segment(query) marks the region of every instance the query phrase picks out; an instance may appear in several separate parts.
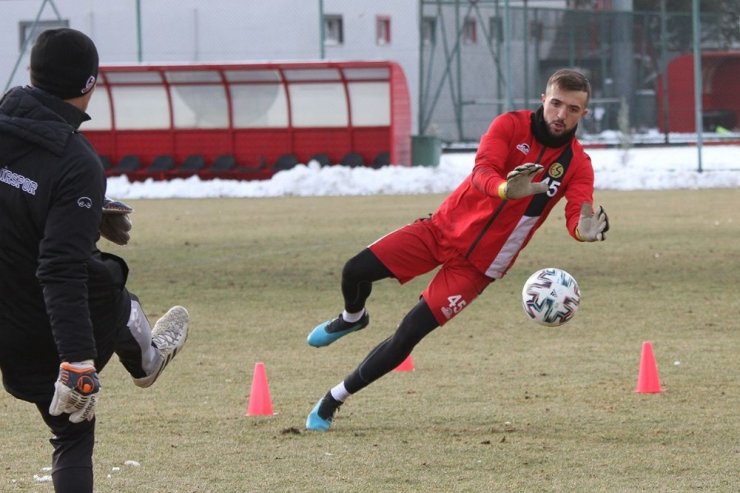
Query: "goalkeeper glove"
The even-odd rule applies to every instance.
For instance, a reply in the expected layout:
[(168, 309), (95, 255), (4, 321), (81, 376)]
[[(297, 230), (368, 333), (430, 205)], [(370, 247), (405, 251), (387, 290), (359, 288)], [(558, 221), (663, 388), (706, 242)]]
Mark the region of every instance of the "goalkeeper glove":
[(132, 224), (129, 218), (129, 213), (133, 212), (132, 208), (122, 202), (113, 200), (106, 198), (103, 204), (103, 214), (101, 219), (100, 230), (101, 235), (110, 241), (119, 245), (126, 245), (130, 239), (129, 231), (132, 229)]
[(54, 385), (55, 390), (51, 404), (49, 408), (49, 413), (54, 416), (58, 416), (65, 412), (70, 414), (69, 421), (73, 423), (79, 423), (85, 420), (89, 421), (93, 419), (95, 412), (96, 398), (101, 386), (92, 360), (72, 363), (66, 362), (61, 363), (57, 380)]
[(499, 186), (498, 193), (500, 198), (504, 200), (509, 199), (517, 199), (536, 194), (547, 192), (547, 184), (540, 182), (532, 183), (532, 180), (539, 171), (543, 169), (543, 165), (532, 163), (522, 164), (507, 174), (507, 181)]
[(584, 202), (581, 207), (579, 223), (576, 229), (576, 237), (581, 241), (587, 242), (602, 241), (606, 239), (606, 233), (609, 229), (609, 224), (608, 217), (604, 209), (600, 206), (598, 212), (594, 215), (591, 204)]

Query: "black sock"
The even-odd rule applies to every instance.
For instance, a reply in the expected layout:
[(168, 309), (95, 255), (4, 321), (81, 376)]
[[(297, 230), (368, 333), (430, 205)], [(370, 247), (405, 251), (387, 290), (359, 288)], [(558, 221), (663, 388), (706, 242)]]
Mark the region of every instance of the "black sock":
[(345, 389), (351, 394), (355, 394), (382, 376), (390, 372), (402, 362), (412, 351), (416, 344), (439, 325), (427, 303), (422, 299), (415, 306), (403, 319), (393, 335), (374, 348), (351, 374), (346, 377), (344, 381)]
[(335, 412), (342, 404), (342, 402), (337, 400), (332, 396), (330, 390), (323, 398), (318, 410), (318, 414), (321, 418), (326, 420), (332, 418)]

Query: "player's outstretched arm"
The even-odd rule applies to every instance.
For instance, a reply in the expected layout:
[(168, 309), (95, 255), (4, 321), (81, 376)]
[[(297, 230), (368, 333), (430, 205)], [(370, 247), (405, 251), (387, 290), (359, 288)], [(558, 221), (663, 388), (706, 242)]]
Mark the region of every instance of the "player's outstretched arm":
[(602, 241), (606, 239), (606, 234), (609, 229), (609, 222), (608, 217), (604, 209), (600, 206), (598, 211), (595, 213), (590, 203), (584, 202), (581, 207), (579, 223), (576, 229), (576, 237), (581, 241), (587, 242)]

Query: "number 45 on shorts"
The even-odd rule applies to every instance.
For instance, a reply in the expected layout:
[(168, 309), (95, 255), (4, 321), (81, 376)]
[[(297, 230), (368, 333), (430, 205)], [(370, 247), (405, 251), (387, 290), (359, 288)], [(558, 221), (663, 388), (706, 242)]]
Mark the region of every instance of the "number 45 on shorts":
[(448, 302), (449, 302), (448, 306), (442, 307), (442, 311), (444, 315), (447, 319), (451, 318), (462, 310), (466, 306), (467, 302), (463, 299), (462, 295), (452, 295), (447, 298)]

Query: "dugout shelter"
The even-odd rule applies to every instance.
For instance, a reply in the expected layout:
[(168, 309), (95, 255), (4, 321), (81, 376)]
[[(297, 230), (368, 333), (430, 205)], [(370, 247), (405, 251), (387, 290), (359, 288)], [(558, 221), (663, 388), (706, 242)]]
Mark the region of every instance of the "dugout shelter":
[(82, 126), (82, 131), (92, 143), (103, 161), (109, 176), (125, 174), (134, 179), (162, 179), (179, 176), (223, 177), (245, 179), (267, 178), (276, 172), (313, 159), (324, 165), (374, 166), (411, 163), (411, 107), (405, 75), (397, 63), (389, 61), (301, 61), (295, 62), (111, 65), (100, 66), (98, 85), (87, 112), (94, 118)]
[[(701, 53), (702, 101), (703, 131), (715, 131), (719, 126), (731, 131), (737, 126), (740, 113), (740, 94), (737, 90), (737, 81), (740, 77), (740, 52), (717, 51)], [(667, 98), (663, 91), (664, 83), (662, 77), (658, 80), (657, 89), (658, 122), (661, 132), (678, 132), (691, 133), (696, 132), (694, 84), (694, 54), (685, 54), (674, 59), (667, 65)], [(667, 118), (663, 118), (664, 107), (667, 111)]]

